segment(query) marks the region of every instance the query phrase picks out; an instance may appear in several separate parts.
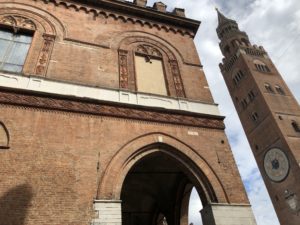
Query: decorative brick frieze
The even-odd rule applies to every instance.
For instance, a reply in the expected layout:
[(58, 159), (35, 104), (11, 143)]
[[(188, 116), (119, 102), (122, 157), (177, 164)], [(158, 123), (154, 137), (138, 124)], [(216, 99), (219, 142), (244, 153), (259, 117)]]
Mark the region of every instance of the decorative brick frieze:
[(114, 105), (92, 101), (80, 101), (77, 99), (65, 99), (35, 94), (16, 93), (2, 90), (0, 90), (0, 104), (16, 105), (20, 106), (38, 108), (71, 112), (78, 113), (113, 117), (137, 120), (142, 120), (146, 121), (188, 126), (210, 128), (223, 130), (225, 127), (223, 121), (223, 117), (211, 117), (203, 115), (198, 115), (190, 113), (182, 113), (177, 111), (165, 110), (164, 111), (160, 110), (141, 108), (133, 108), (121, 105)]
[(128, 72), (128, 52), (123, 50), (120, 50), (119, 53), (119, 64), (120, 82), (120, 88), (124, 89), (128, 89), (128, 79), (129, 81)]
[(180, 71), (178, 66), (178, 62), (175, 60), (170, 60), (170, 62), (173, 78), (176, 91), (178, 97), (186, 98), (185, 97), (185, 93), (182, 80), (181, 78)]
[[(187, 35), (193, 38), (199, 26), (199, 24), (194, 21), (184, 18), (176, 13), (166, 13), (166, 20), (172, 21), (172, 23), (176, 26), (168, 25), (163, 23), (152, 21), (150, 23), (149, 19), (142, 19), (138, 17), (128, 16), (123, 15), (123, 14), (111, 11), (105, 10), (99, 8), (95, 9), (95, 7), (66, 1), (62, 0), (54, 0), (50, 1), (40, 0), (32, 0), (35, 1), (42, 1), (48, 4), (53, 4), (56, 6), (63, 6), (67, 9), (74, 9), (77, 13), (83, 12), (87, 14), (92, 14), (95, 20), (97, 17), (106, 19), (111, 17), (118, 21), (127, 23), (128, 22), (141, 25), (142, 27), (147, 25), (151, 28), (155, 28), (159, 30), (164, 30), (167, 32), (171, 31), (177, 34), (177, 33), (183, 35)], [(149, 10), (144, 6), (144, 1), (137, 1), (137, 4), (129, 4), (124, 2), (130, 10), (134, 10), (133, 5), (145, 7), (144, 8), (148, 11), (144, 13), (145, 16)], [(160, 4), (155, 8), (158, 12), (162, 13), (167, 11), (163, 10), (164, 6)], [(181, 22), (178, 21), (177, 25), (180, 24), (185, 24), (188, 26), (187, 29), (183, 26), (179, 28), (174, 24), (175, 20), (180, 20)], [(118, 4), (113, 2), (109, 3), (108, 1), (104, 1), (106, 5), (113, 4)], [(173, 14), (173, 18), (168, 18)], [(152, 14), (154, 10), (151, 10)], [(150, 18), (153, 18), (153, 14)], [(181, 20), (186, 20), (182, 22)], [(77, 1), (80, 2), (80, 0)]]
[(43, 36), (44, 41), (43, 46), (41, 50), (36, 68), (36, 74), (39, 75), (45, 75), (48, 62), (53, 48), (55, 37), (56, 36), (45, 34)]

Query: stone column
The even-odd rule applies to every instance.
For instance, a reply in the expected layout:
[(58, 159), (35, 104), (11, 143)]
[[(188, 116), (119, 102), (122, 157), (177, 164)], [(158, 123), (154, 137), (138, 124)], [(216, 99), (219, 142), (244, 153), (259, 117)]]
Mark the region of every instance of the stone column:
[(212, 203), (204, 208), (201, 212), (203, 223), (203, 225), (256, 225), (256, 221), (255, 219), (250, 205), (227, 204), (216, 204)]
[(117, 200), (95, 200), (94, 203), (94, 209), (96, 212), (97, 217), (93, 220), (91, 224), (94, 225), (122, 225), (122, 218), (121, 201)]

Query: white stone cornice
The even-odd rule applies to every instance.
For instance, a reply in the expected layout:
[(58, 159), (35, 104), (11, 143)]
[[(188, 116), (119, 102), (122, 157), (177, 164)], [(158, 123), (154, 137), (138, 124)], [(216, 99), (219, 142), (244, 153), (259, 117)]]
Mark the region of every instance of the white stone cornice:
[(123, 90), (86, 86), (78, 84), (73, 84), (65, 82), (57, 81), (39, 77), (17, 75), (13, 74), (0, 73), (0, 87), (3, 87), (36, 92), (43, 93), (54, 94), (64, 96), (71, 96), (79, 98), (91, 99), (95, 100), (140, 106), (162, 108), (172, 110), (178, 110), (188, 112), (203, 114), (214, 116), (221, 116), (219, 112), (217, 104), (212, 104), (168, 97), (142, 93), (131, 92)]

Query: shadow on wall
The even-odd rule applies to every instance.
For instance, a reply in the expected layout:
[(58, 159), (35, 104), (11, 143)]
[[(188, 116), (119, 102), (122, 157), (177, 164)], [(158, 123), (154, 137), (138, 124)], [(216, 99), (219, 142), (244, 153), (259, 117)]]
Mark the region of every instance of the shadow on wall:
[(28, 184), (25, 184), (14, 187), (3, 195), (0, 199), (0, 225), (24, 225), (25, 223), (26, 215), (33, 195), (31, 186), (27, 185)]

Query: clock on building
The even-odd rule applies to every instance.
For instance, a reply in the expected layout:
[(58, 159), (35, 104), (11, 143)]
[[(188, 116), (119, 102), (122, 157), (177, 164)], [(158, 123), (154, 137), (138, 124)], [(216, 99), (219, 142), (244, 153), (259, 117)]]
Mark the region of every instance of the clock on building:
[(268, 150), (264, 158), (264, 165), (265, 171), (267, 175), (272, 181), (276, 182), (280, 182), (284, 180), (287, 176), (289, 172), (290, 164), (289, 166), (289, 161), (286, 154), (280, 149), (278, 148), (273, 148), (269, 150)]

